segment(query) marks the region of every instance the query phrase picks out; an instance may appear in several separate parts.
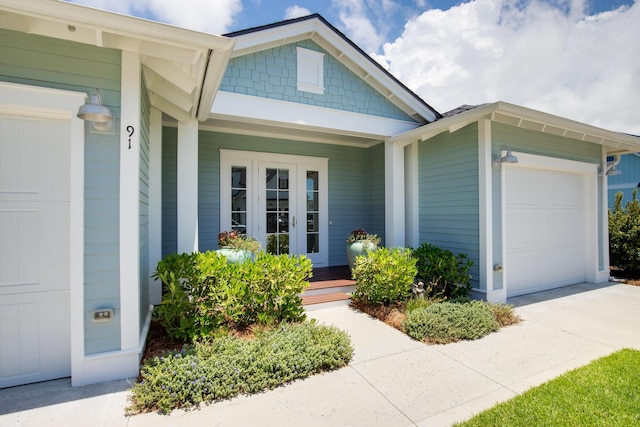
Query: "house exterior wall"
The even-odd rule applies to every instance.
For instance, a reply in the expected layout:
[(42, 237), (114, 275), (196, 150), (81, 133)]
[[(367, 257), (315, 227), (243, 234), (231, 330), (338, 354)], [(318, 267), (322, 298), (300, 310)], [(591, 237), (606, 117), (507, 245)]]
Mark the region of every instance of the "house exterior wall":
[(143, 90), (146, 86), (143, 77), (140, 85), (143, 89), (141, 92), (140, 113), (140, 124), (139, 128), (140, 134), (140, 162), (139, 183), (140, 187), (139, 204), (139, 238), (140, 244), (139, 251), (140, 273), (139, 285), (140, 305), (139, 312), (140, 316), (139, 321), (139, 326), (141, 332), (145, 323), (149, 308), (150, 301), (149, 296), (149, 280), (150, 276), (149, 265), (149, 198), (150, 184), (149, 163), (150, 141), (149, 137), (150, 123), (150, 111), (151, 107), (147, 91)]
[[(415, 121), (341, 63), (334, 57), (311, 40), (305, 40), (231, 59), (219, 90), (235, 93), (341, 110), (388, 118), (410, 121)], [(324, 95), (298, 91), (296, 87), (297, 75), (296, 47), (304, 48), (324, 53)]]
[[(601, 146), (593, 143), (579, 141), (567, 138), (514, 127), (494, 122), (492, 126), (492, 156), (496, 156), (507, 147), (513, 151), (596, 164), (600, 163), (602, 155)], [(502, 263), (502, 225), (503, 220), (501, 216), (502, 196), (502, 186), (500, 168), (494, 168), (492, 177), (493, 187), (493, 258), (496, 263)], [(603, 269), (604, 257), (602, 251), (601, 233), (603, 221), (601, 216), (603, 199), (599, 193), (597, 202), (598, 210), (598, 258), (599, 268)], [(496, 274), (494, 278), (494, 289), (503, 289), (502, 275)]]
[[(383, 149), (377, 146), (370, 148), (361, 148), (251, 136), (199, 131), (199, 247), (201, 251), (217, 249), (217, 236), (220, 231), (220, 149), (241, 150), (328, 158), (328, 175), (329, 253), (329, 265), (346, 265), (345, 240), (353, 228), (362, 227), (384, 238), (384, 168)], [(164, 128), (163, 133), (163, 256), (175, 252), (177, 247), (176, 194), (177, 182), (176, 167), (177, 161), (176, 152), (177, 128)]]
[(638, 184), (640, 184), (640, 156), (636, 153), (621, 155), (620, 163), (616, 167), (617, 170), (621, 171), (621, 175), (607, 177), (608, 185), (608, 205), (609, 209), (613, 209), (616, 193), (623, 192), (622, 206), (624, 207), (626, 203), (632, 199), (633, 191), (638, 189)]
[(419, 144), (418, 152), (419, 214), (419, 241), (433, 244), (456, 253), (465, 253), (474, 264), (470, 271), (472, 278), (472, 286), (478, 287), (479, 257), (479, 188), (478, 165), (478, 127), (476, 122), (453, 133), (443, 133)]
[[(89, 129), (85, 136), (85, 250), (84, 281), (85, 355), (120, 349), (119, 284), (119, 139), (115, 129), (109, 132), (96, 132)], [(5, 30), (0, 30), (0, 80), (15, 83), (90, 93), (94, 87), (100, 90), (103, 104), (107, 106), (118, 116), (120, 105), (121, 56), (120, 51)], [(91, 311), (103, 307), (114, 307), (114, 321), (103, 323), (91, 323)]]

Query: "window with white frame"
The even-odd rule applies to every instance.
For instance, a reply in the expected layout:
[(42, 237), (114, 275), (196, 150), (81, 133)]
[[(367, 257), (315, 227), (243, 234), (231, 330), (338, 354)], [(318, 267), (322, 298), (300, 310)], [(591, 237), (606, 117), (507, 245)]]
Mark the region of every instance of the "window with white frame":
[(299, 47), (297, 49), (297, 90), (307, 92), (318, 94), (324, 94), (324, 71), (323, 66), (324, 54), (319, 52)]

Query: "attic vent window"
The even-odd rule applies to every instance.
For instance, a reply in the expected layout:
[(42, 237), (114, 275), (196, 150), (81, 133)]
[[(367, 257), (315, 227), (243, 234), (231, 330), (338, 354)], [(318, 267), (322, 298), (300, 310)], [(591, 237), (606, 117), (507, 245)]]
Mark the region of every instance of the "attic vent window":
[(297, 90), (307, 92), (324, 95), (324, 83), (323, 74), (324, 76), (323, 64), (324, 54), (320, 52), (298, 47), (297, 50)]

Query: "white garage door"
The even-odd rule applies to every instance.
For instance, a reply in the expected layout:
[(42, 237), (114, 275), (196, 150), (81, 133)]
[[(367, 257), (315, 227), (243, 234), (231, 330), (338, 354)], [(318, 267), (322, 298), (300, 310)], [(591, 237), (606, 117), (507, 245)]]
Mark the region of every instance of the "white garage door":
[(71, 371), (69, 297), (69, 206), (70, 178), (69, 174), (70, 126), (69, 121), (57, 119), (7, 116), (0, 116), (0, 387), (4, 387), (69, 376)]
[(514, 296), (553, 288), (585, 281), (587, 266), (587, 205), (586, 178), (584, 174), (520, 167), (506, 167), (505, 176), (506, 196), (506, 236), (507, 296)]

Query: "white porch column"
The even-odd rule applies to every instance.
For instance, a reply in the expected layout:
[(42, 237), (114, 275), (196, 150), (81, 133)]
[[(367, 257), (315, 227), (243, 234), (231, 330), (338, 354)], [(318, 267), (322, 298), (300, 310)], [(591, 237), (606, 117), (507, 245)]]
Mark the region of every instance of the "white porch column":
[(419, 246), (419, 190), (418, 148), (418, 141), (406, 146), (404, 150), (405, 161), (406, 205), (405, 222), (406, 220), (405, 244), (414, 248)]
[(384, 244), (388, 247), (398, 247), (405, 246), (405, 190), (404, 161), (404, 147), (398, 144), (387, 141), (385, 141), (385, 240)]
[[(149, 255), (149, 272), (153, 273), (162, 257), (162, 112), (152, 107), (150, 113), (150, 122), (149, 137), (150, 141), (149, 162)], [(160, 281), (149, 278), (149, 293), (150, 303), (155, 305), (160, 304), (162, 296), (161, 294), (162, 290)]]
[(122, 50), (121, 86), (120, 153), (120, 204), (119, 208), (120, 224), (119, 236), (120, 272), (120, 310), (121, 350), (125, 351), (138, 348), (140, 335), (140, 248), (140, 232), (139, 228), (140, 218), (140, 146), (139, 141), (140, 129), (141, 69), (139, 53)]
[(493, 250), (493, 226), (492, 169), (493, 165), (491, 149), (492, 145), (491, 121), (487, 119), (482, 119), (478, 121), (478, 149), (479, 171), (479, 279), (480, 289), (486, 291), (486, 300), (494, 302), (503, 302), (506, 296), (502, 290), (498, 292), (494, 291)]
[(198, 120), (190, 120), (189, 122), (178, 122), (177, 167), (177, 228), (178, 252), (193, 252), (199, 250), (198, 233)]

